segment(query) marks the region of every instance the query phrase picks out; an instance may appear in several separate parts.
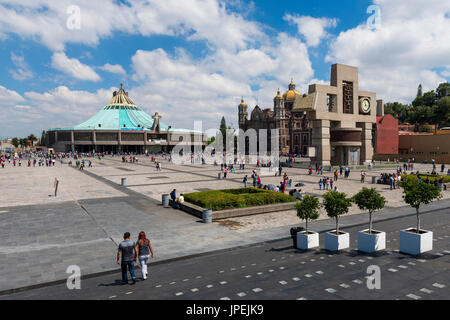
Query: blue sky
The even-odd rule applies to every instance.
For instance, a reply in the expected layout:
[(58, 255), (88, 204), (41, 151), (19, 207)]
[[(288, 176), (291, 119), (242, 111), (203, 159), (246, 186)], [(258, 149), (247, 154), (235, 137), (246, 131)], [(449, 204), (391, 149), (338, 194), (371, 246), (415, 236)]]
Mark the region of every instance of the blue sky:
[[(272, 107), (272, 100), (278, 88), (285, 90), (292, 76), (300, 92), (306, 92), (309, 83), (328, 83), (331, 63), (340, 63), (358, 66), (360, 73), (360, 87), (374, 92), (385, 101), (409, 102), (414, 96), (419, 82), (427, 90), (436, 88), (440, 82), (448, 81), (450, 74), (450, 41), (448, 33), (450, 26), (450, 5), (444, 1), (408, 1), (407, 7), (402, 0), (350, 1), (286, 1), (194, 0), (106, 1), (0, 0), (0, 104), (0, 137), (23, 136), (53, 127), (72, 126), (85, 120), (107, 103), (113, 91), (122, 81), (134, 102), (150, 113), (160, 112), (164, 122), (180, 128), (193, 128), (193, 120), (203, 120), (203, 130), (217, 127), (222, 115), (234, 126), (237, 122), (237, 105), (242, 95), (251, 108), (257, 103), (263, 107)], [(378, 26), (369, 26), (367, 8), (375, 3), (382, 17)]]

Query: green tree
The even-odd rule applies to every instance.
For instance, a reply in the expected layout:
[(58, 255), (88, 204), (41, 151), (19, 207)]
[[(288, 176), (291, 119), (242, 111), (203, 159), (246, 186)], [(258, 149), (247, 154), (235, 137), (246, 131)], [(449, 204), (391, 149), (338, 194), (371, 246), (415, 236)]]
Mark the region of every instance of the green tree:
[(12, 138), (11, 143), (14, 147), (18, 148), (18, 147), (20, 143), (18, 138), (16, 137), (14, 138)]
[(447, 96), (450, 96), (450, 83), (446, 82), (447, 83), (440, 83), (437, 89), (436, 90), (437, 98), (440, 99)]
[(217, 138), (213, 136), (213, 137), (208, 138), (208, 145), (214, 143), (216, 139)]
[(226, 135), (227, 127), (225, 117), (223, 116), (221, 120), (221, 121), (220, 125), (219, 130), (222, 136), (223, 148), (225, 148), (226, 144)]
[(450, 126), (450, 96), (447, 96), (440, 98), (436, 105), (435, 116), (436, 114), (437, 121), (436, 123), (442, 126)]
[(339, 234), (339, 216), (347, 213), (352, 204), (351, 198), (347, 198), (346, 194), (342, 192), (329, 191), (323, 195), (324, 200), (323, 201), (323, 206), (329, 217), (335, 218), (336, 222), (336, 234)]
[(43, 130), (41, 136), (40, 142), (40, 146), (46, 146), (45, 136), (46, 134), (45, 130)]
[(390, 114), (397, 118), (398, 115), (399, 122), (404, 122), (407, 120), (408, 112), (410, 108), (408, 105), (400, 104), (402, 103), (397, 102), (389, 103), (389, 102), (384, 105), (384, 113), (386, 114)]
[(433, 108), (431, 107), (420, 105), (409, 110), (407, 120), (408, 118), (408, 122), (413, 123), (423, 124), (427, 123), (432, 122), (434, 117)]
[(412, 102), (412, 104), (414, 107), (421, 106), (426, 106), (430, 107), (435, 104), (436, 100), (437, 102), (437, 97), (435, 92), (432, 90), (430, 91), (426, 92), (421, 96), (416, 97)]
[(31, 141), (31, 146), (35, 145), (34, 144), (34, 141), (38, 140), (37, 139), (37, 137), (33, 134), (31, 134), (26, 138)]
[(305, 228), (307, 234), (308, 232), (308, 221), (317, 219), (319, 217), (319, 213), (318, 211), (320, 207), (319, 199), (316, 197), (305, 195), (307, 196), (304, 196), (302, 201), (296, 203), (295, 207), (297, 211), (297, 215), (301, 220), (305, 220)]
[(22, 148), (26, 147), (27, 143), (25, 138), (20, 138), (19, 140), (19, 144), (21, 147)]
[(363, 187), (362, 190), (357, 193), (351, 200), (362, 210), (367, 210), (369, 213), (369, 234), (373, 233), (372, 232), (372, 213), (376, 211), (376, 210), (380, 210), (384, 207), (386, 203), (386, 199), (377, 192), (375, 188), (370, 188)]
[(414, 176), (410, 176), (405, 180), (400, 183), (403, 188), (403, 198), (405, 202), (412, 207), (416, 209), (417, 224), (416, 231), (418, 234), (420, 231), (420, 216), (419, 209), (422, 204), (428, 204), (435, 200), (441, 199), (442, 195), (438, 187), (427, 183), (421, 182)]

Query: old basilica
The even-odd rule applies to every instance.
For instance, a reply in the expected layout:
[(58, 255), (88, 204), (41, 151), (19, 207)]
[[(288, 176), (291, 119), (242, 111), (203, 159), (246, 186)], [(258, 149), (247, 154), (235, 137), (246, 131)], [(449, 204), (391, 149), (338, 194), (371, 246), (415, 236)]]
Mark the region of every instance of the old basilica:
[(249, 129), (255, 129), (258, 135), (260, 129), (268, 129), (268, 145), (270, 149), (270, 129), (278, 129), (280, 138), (279, 141), (280, 153), (307, 154), (310, 143), (310, 135), (311, 131), (308, 127), (308, 123), (305, 112), (292, 112), (296, 99), (303, 97), (301, 93), (297, 91), (292, 78), (287, 90), (282, 96), (279, 90), (273, 100), (274, 104), (273, 111), (269, 108), (261, 109), (257, 104), (248, 119), (248, 107), (243, 98), (238, 106), (239, 128), (245, 131)]

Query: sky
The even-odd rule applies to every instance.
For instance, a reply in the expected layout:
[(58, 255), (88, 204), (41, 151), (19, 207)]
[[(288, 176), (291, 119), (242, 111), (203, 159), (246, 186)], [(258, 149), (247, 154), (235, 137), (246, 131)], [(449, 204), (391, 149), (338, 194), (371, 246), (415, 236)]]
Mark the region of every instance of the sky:
[(37, 136), (49, 128), (74, 126), (88, 119), (105, 105), (122, 83), (134, 102), (150, 114), (157, 112), (162, 115), (163, 122), (178, 128), (192, 129), (195, 121), (202, 121), (203, 130), (218, 128), (221, 117), (225, 116), (228, 125), (237, 127), (237, 108), (242, 96), (251, 110), (256, 104), (263, 108), (271, 108), (278, 88), (284, 92), (292, 78), (301, 94), (307, 92), (308, 85), (314, 83), (329, 84), (331, 64), (338, 63), (359, 67), (359, 89), (377, 92), (377, 99), (409, 103), (415, 97), (418, 85), (422, 84), (424, 92), (450, 80), (450, 0), (353, 0), (327, 1), (305, 0), (131, 0), (0, 0), (0, 133), (0, 137), (23, 137), (32, 133)]

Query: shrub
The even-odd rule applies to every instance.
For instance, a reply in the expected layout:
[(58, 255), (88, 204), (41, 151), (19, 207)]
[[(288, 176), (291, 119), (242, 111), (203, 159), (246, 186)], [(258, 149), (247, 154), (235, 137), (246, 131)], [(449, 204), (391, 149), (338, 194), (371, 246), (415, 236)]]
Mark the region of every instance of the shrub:
[(238, 208), (242, 208), (263, 205), (279, 203), (295, 202), (296, 199), (286, 194), (255, 188), (241, 188), (239, 189), (211, 190), (186, 194), (184, 196), (186, 201), (204, 208), (210, 208), (213, 210), (220, 210)]
[(406, 180), (410, 177), (417, 178), (418, 176), (424, 181), (428, 178), (430, 182), (430, 183), (434, 183), (435, 180), (439, 180), (438, 181), (442, 178), (444, 179), (444, 183), (450, 183), (450, 176), (444, 175), (436, 175), (420, 173), (419, 174), (415, 174), (401, 175), (402, 180)]

